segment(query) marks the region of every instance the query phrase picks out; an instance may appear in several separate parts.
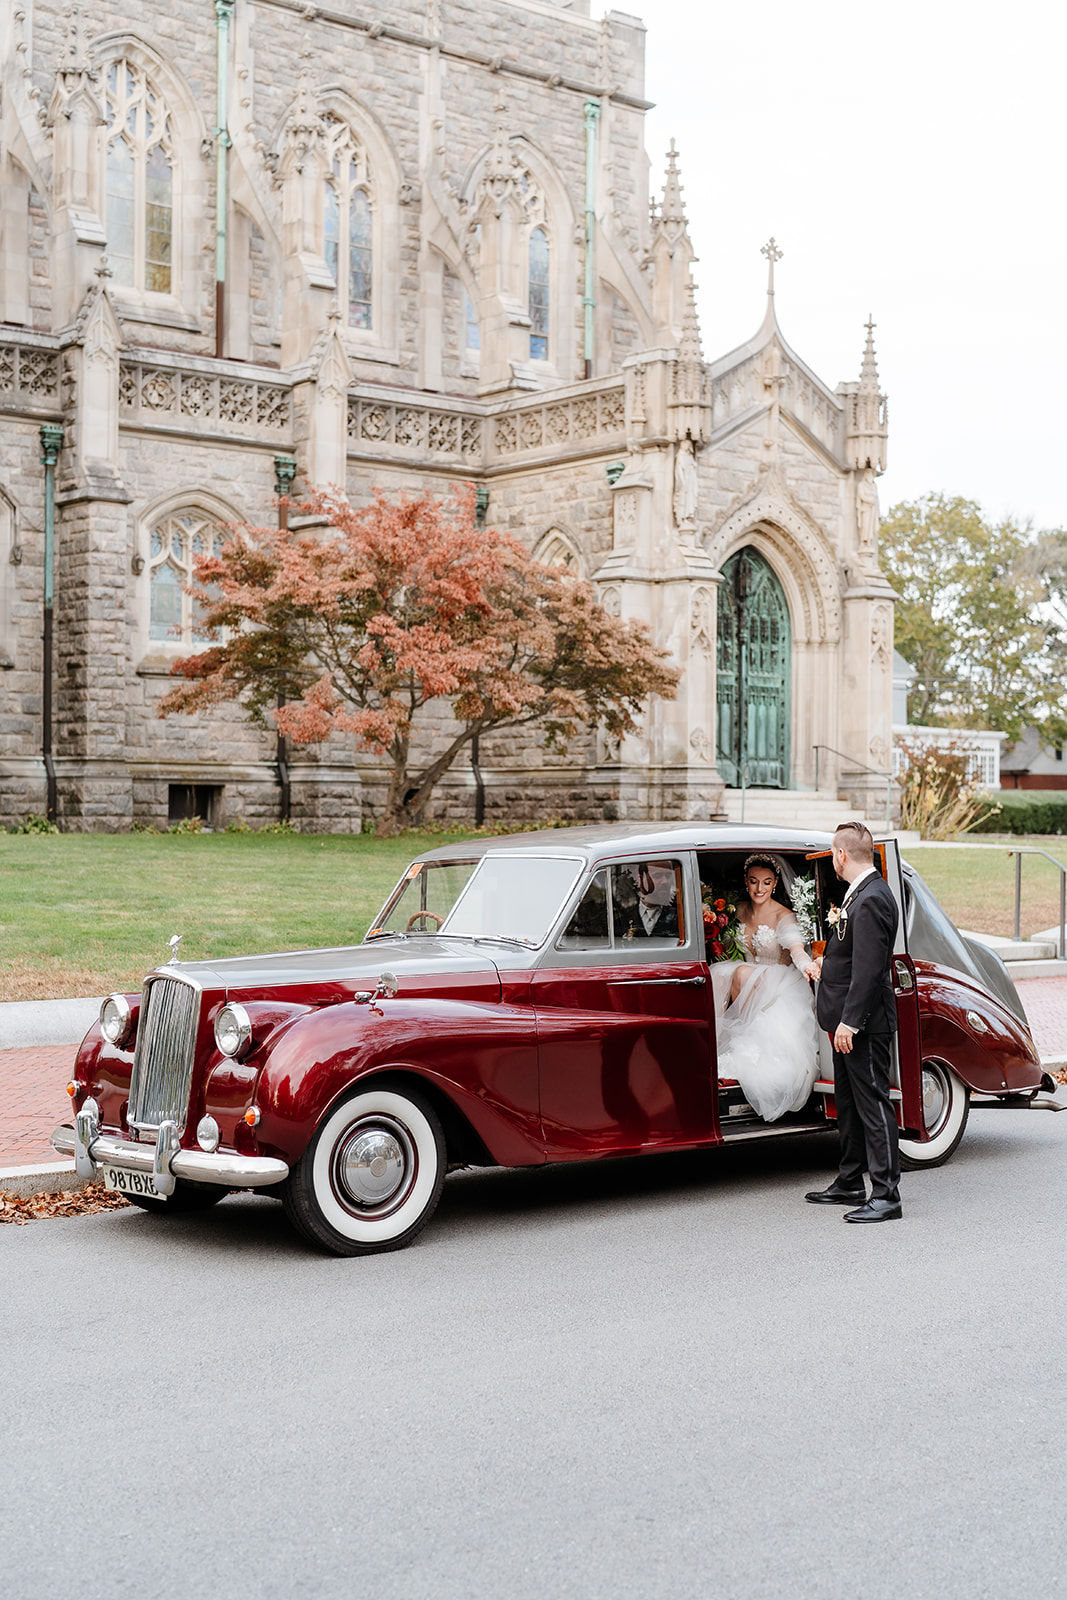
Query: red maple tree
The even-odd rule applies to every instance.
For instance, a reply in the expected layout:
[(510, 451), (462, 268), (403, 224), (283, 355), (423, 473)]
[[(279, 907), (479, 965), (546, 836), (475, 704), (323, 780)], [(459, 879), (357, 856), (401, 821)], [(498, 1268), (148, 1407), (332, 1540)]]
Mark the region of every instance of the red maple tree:
[[(679, 676), (641, 624), (611, 617), (598, 602), (591, 585), (533, 560), (515, 539), (476, 524), (474, 490), (455, 486), (446, 500), (426, 493), (389, 500), (378, 491), (370, 505), (357, 510), (335, 495), (316, 492), (300, 510), (319, 526), (292, 531), (258, 527), (237, 528), (218, 554), (198, 557), (194, 595), (211, 646), (174, 664), (171, 673), (184, 679), (160, 701), (159, 715), (194, 711), (224, 700), (236, 700), (262, 725), (270, 719), (295, 744), (322, 742), (335, 732), (351, 732), (363, 749), (390, 756), (392, 771), (379, 834), (419, 823), (434, 787), (477, 733), (539, 723), (547, 745), (564, 746), (581, 726), (602, 725), (613, 737), (631, 732), (649, 695), (673, 698)], [(448, 701), (456, 726), (412, 767), (418, 713), (435, 701)]]

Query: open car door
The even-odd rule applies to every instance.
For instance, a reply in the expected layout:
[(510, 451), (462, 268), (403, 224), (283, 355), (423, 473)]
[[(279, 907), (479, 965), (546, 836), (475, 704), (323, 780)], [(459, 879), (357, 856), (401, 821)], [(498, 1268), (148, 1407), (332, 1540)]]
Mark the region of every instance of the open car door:
[[(894, 1038), (890, 1073), (892, 1098), (897, 1106), (898, 1123), (902, 1131), (919, 1140), (926, 1138), (922, 1105), (922, 1084), (918, 997), (914, 967), (907, 950), (903, 877), (898, 846), (895, 840), (875, 841), (874, 865), (889, 885), (898, 908), (898, 924), (891, 964), (891, 972), (897, 1012), (898, 1030)], [(807, 858), (814, 862), (820, 920), (825, 930), (827, 912), (842, 901), (847, 886), (837, 876), (833, 868), (831, 851), (814, 853)], [(820, 1078), (828, 1089), (833, 1080), (832, 1053), (828, 1037), (820, 1033)]]

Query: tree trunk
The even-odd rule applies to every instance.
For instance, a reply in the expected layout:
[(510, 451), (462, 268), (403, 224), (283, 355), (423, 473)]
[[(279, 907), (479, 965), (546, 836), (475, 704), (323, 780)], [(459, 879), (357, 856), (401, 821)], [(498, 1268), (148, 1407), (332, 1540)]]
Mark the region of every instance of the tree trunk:
[(436, 785), (453, 764), (461, 751), (484, 726), (479, 724), (462, 729), (445, 750), (418, 775), (411, 777), (407, 773), (408, 744), (405, 739), (402, 750), (396, 745), (393, 751), (395, 765), (383, 813), (376, 828), (377, 837), (392, 837), (408, 828), (417, 828), (423, 824), (426, 809)]

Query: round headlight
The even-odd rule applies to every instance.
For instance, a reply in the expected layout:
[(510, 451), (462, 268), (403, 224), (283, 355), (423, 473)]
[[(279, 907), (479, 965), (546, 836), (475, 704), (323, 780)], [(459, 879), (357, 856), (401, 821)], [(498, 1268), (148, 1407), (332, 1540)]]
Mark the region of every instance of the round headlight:
[(130, 1036), (133, 1026), (132, 1011), (123, 994), (112, 994), (103, 1001), (100, 1012), (100, 1025), (105, 1038), (114, 1045), (122, 1046)]
[(218, 1049), (227, 1057), (236, 1057), (244, 1052), (251, 1040), (251, 1022), (245, 1009), (238, 1004), (226, 1004), (219, 1012), (216, 1018), (214, 1027), (215, 1039)]
[(209, 1113), (200, 1119), (197, 1129), (197, 1139), (200, 1146), (205, 1152), (212, 1153), (217, 1149), (220, 1142), (220, 1130), (216, 1121)]

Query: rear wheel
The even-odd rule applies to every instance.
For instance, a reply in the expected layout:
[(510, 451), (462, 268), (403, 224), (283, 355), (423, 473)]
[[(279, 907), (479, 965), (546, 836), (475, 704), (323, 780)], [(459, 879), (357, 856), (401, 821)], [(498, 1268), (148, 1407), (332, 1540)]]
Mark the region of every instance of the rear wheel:
[(424, 1227), (440, 1200), (447, 1164), (445, 1137), (433, 1107), (414, 1090), (386, 1083), (355, 1092), (328, 1113), (284, 1185), (282, 1199), (293, 1225), (314, 1244), (337, 1255), (350, 1256), (395, 1250), (409, 1243)]
[(940, 1062), (927, 1061), (922, 1064), (922, 1097), (924, 1124), (929, 1136), (925, 1141), (900, 1138), (901, 1166), (909, 1170), (939, 1166), (947, 1162), (960, 1142), (968, 1120), (970, 1091), (952, 1070)]

